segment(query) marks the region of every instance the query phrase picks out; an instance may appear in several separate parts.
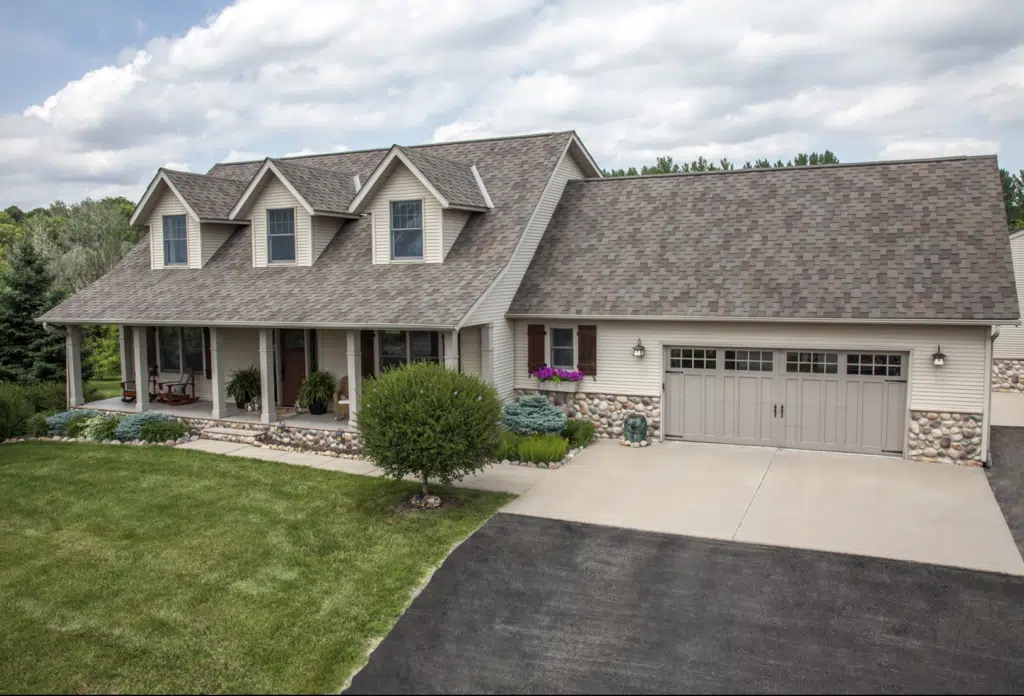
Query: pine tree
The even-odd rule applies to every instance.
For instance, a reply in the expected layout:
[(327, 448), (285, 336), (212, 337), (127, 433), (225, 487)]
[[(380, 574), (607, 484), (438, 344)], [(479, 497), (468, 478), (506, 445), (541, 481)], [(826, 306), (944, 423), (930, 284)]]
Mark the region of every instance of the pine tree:
[(65, 377), (65, 348), (63, 339), (45, 330), (35, 319), (57, 304), (61, 297), (52, 288), (52, 279), (44, 262), (29, 239), (23, 238), (16, 247), (7, 267), (0, 275), (0, 381), (17, 381), (25, 383), (44, 381), (63, 381)]

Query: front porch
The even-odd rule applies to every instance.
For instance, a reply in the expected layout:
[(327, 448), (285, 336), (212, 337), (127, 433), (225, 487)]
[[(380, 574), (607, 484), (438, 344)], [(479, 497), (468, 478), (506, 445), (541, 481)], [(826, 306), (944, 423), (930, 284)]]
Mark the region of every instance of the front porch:
[[(180, 406), (171, 406), (157, 402), (151, 402), (148, 410), (173, 416), (184, 419), (219, 421), (227, 423), (259, 425), (263, 423), (260, 412), (251, 412), (239, 411), (214, 418), (212, 401), (201, 400), (194, 403)], [(336, 419), (332, 411), (322, 415), (314, 415), (307, 412), (297, 413), (292, 409), (278, 409), (274, 423), (282, 423), (288, 427), (312, 430), (349, 430), (349, 418)], [(82, 408), (111, 412), (132, 413), (137, 412), (136, 403), (126, 403), (117, 397), (85, 403)]]

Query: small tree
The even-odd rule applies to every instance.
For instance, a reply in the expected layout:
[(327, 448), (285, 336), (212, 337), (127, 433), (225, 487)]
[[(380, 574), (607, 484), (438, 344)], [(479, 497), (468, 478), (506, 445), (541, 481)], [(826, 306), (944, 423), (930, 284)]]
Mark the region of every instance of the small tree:
[(375, 379), (364, 381), (362, 398), (357, 418), (365, 453), (388, 475), (397, 478), (412, 474), (421, 480), (423, 495), (428, 494), (428, 482), (432, 479), (449, 484), (485, 467), (496, 451), (500, 440), (501, 404), (495, 390), (480, 379), (431, 363), (418, 363), (387, 370)]

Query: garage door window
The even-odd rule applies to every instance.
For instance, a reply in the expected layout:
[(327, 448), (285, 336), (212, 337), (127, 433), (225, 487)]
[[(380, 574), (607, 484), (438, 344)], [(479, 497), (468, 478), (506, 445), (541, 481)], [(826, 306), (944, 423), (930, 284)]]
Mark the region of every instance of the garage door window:
[(746, 350), (725, 350), (724, 355), (724, 368), (729, 371), (752, 371), (771, 372), (773, 368), (773, 355), (771, 351)]
[(787, 352), (786, 373), (838, 374), (838, 353), (812, 352)]
[(670, 351), (670, 369), (716, 369), (717, 357), (717, 350), (695, 349), (672, 348)]
[(896, 377), (902, 376), (902, 356), (898, 354), (863, 354), (849, 353), (847, 357), (847, 375), (866, 375)]

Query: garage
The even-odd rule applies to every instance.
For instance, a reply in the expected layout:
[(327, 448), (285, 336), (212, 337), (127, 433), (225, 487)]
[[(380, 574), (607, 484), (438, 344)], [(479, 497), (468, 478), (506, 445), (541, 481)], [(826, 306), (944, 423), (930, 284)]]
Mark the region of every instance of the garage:
[(807, 350), (672, 346), (664, 348), (665, 437), (699, 441), (768, 445), (877, 454), (902, 454), (906, 420), (908, 354), (897, 352), (871, 352), (843, 350)]

